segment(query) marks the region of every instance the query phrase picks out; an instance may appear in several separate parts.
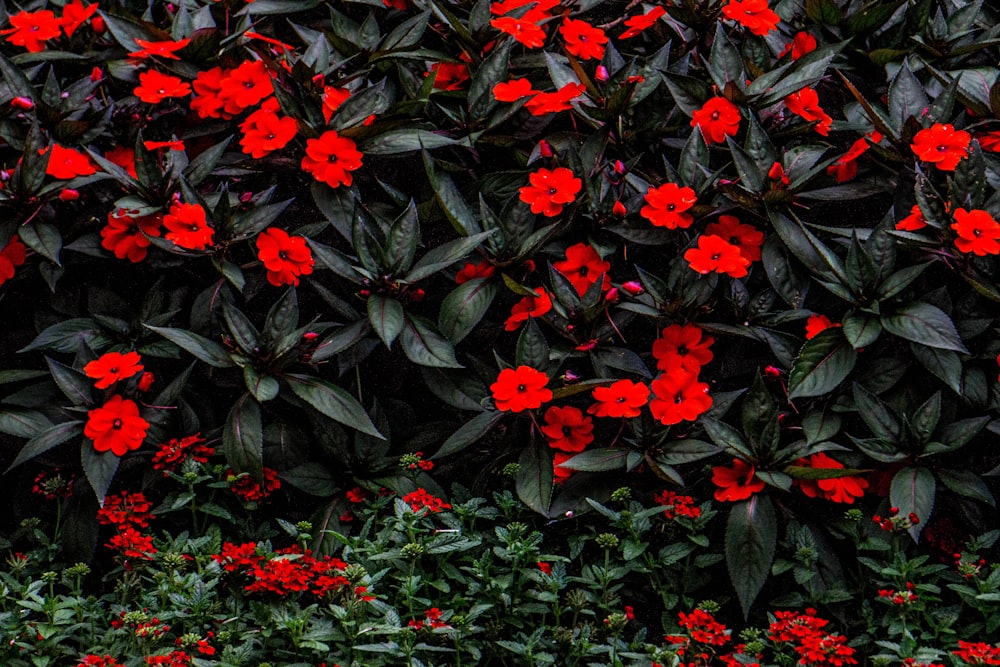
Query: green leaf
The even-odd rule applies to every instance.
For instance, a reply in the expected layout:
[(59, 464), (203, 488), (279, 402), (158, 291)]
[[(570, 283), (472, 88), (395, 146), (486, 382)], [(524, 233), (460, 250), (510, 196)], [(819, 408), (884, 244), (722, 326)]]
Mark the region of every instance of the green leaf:
[(720, 447), (711, 443), (695, 439), (682, 439), (665, 443), (654, 457), (655, 461), (663, 465), (671, 466), (694, 462), (717, 454), (722, 451)]
[(92, 447), (84, 446), (81, 451), (81, 462), (84, 473), (96, 496), (99, 504), (103, 506), (104, 500), (119, 466), (120, 458), (110, 451), (99, 453)]
[(271, 15), (286, 15), (309, 10), (315, 8), (320, 4), (320, 0), (255, 0), (255, 2), (248, 4), (236, 14), (239, 15), (250, 15), (254, 16)]
[(869, 428), (871, 432), (877, 439), (890, 443), (899, 443), (902, 432), (902, 426), (899, 418), (892, 409), (874, 394), (858, 383), (854, 383), (853, 390), (855, 405), (859, 414)]
[(910, 348), (914, 356), (923, 367), (942, 381), (957, 394), (962, 394), (962, 384), (963, 366), (958, 353), (948, 350), (937, 349), (911, 342)]
[(508, 66), (512, 44), (511, 40), (506, 40), (494, 48), (492, 52), (479, 66), (472, 77), (470, 84), (467, 98), (470, 117), (475, 118), (484, 118), (497, 104), (492, 92), (493, 87), (499, 83), (507, 81)]
[(599, 448), (585, 451), (576, 455), (560, 464), (560, 466), (573, 470), (591, 472), (600, 472), (612, 470), (625, 470), (628, 456), (628, 450), (617, 448)]
[(432, 458), (438, 458), (454, 454), (477, 442), (492, 430), (502, 419), (504, 413), (492, 411), (485, 411), (467, 421), (446, 440)]
[(850, 311), (843, 319), (842, 324), (845, 337), (854, 349), (858, 350), (874, 343), (882, 332), (882, 326), (878, 318), (859, 311)]
[(402, 331), (404, 324), (404, 311), (401, 303), (395, 299), (383, 297), (379, 295), (373, 294), (368, 297), (367, 304), (368, 317), (373, 329), (386, 346), (391, 349), (392, 344)]
[(779, 237), (771, 235), (766, 240), (762, 248), (762, 263), (770, 283), (777, 293), (794, 309), (801, 308), (809, 289), (810, 281), (808, 275), (802, 275), (792, 263), (787, 250)]
[(819, 396), (826, 395), (839, 386), (854, 368), (857, 360), (857, 352), (847, 341), (839, 327), (832, 327), (821, 332), (802, 346), (789, 375), (789, 399)]
[[(820, 47), (802, 57), (793, 63), (789, 70), (781, 76), (779, 80), (764, 90), (760, 90), (754, 86), (749, 87), (753, 94), (760, 93), (759, 106), (769, 106), (806, 87), (814, 86), (823, 78), (830, 63), (847, 42), (847, 41)], [(755, 84), (761, 79), (757, 78)]]
[(263, 430), (259, 406), (250, 394), (243, 394), (232, 407), (225, 422), (222, 440), (224, 453), (228, 463), (238, 472), (246, 472), (259, 480), (262, 476), (263, 450)]
[(35, 90), (30, 81), (24, 74), (21, 69), (1, 54), (0, 57), (0, 70), (13, 97), (25, 97), (34, 100), (36, 96)]
[(753, 458), (753, 453), (741, 433), (731, 426), (723, 422), (703, 416), (699, 421), (705, 429), (711, 440), (717, 445), (725, 449), (734, 456), (745, 458)]
[(705, 166), (710, 163), (709, 150), (699, 127), (695, 127), (691, 133), (682, 150), (678, 165), (678, 174), (682, 182), (688, 184), (697, 190), (706, 180)]
[(248, 390), (259, 403), (263, 403), (272, 400), (277, 397), (280, 391), (280, 384), (274, 376), (270, 375), (261, 375), (257, 369), (251, 365), (244, 366), (244, 381)]
[(42, 412), (30, 409), (10, 406), (0, 409), (0, 433), (11, 435), (22, 438), (31, 438), (52, 426), (51, 422)]
[(874, 2), (862, 9), (849, 15), (843, 25), (847, 34), (863, 34), (875, 31), (884, 26), (896, 11), (907, 0), (895, 0), (891, 2)]
[(366, 155), (374, 155), (378, 156), (393, 155), (422, 150), (430, 150), (443, 147), (459, 145), (469, 145), (468, 139), (460, 140), (426, 130), (413, 128), (409, 129), (393, 130), (367, 140), (357, 149)]
[(886, 331), (907, 340), (934, 348), (968, 353), (950, 318), (942, 310), (928, 303), (920, 302), (913, 302), (897, 308), (890, 314), (883, 314), (881, 320), (883, 326)]
[[(294, 286), (290, 286), (281, 297), (270, 309), (265, 319), (263, 334), (266, 340), (273, 344), (283, 340), (294, 333), (299, 321), (299, 313), (297, 292)], [(284, 351), (275, 349), (275, 353), (280, 356)]]
[[(6, 473), (14, 468), (83, 433), (83, 421), (76, 420), (57, 424), (48, 428), (31, 438), (24, 446), (7, 469)], [(85, 445), (84, 449), (89, 449)]]
[(936, 481), (934, 474), (928, 468), (907, 466), (898, 471), (893, 477), (890, 487), (889, 499), (892, 506), (899, 508), (899, 515), (905, 517), (912, 513), (919, 519), (919, 523), (913, 526), (908, 530), (914, 542), (919, 542), (920, 533), (931, 517), (935, 503)]
[(834, 0), (806, 0), (804, 8), (807, 16), (813, 21), (820, 24), (835, 26), (843, 19), (842, 12)]
[(902, 65), (890, 82), (888, 95), (889, 117), (896, 128), (902, 128), (910, 117), (919, 119), (922, 117), (922, 112), (930, 106), (930, 101), (926, 94), (924, 85), (916, 78), (909, 66), (908, 60), (904, 59)]
[(155, 326), (144, 324), (145, 327), (159, 334), (174, 344), (190, 353), (197, 358), (213, 367), (222, 368), (231, 367), (235, 365), (228, 353), (222, 345), (192, 332), (180, 329)]
[(529, 366), (536, 369), (543, 369), (548, 366), (550, 352), (548, 343), (540, 328), (533, 318), (529, 317), (525, 327), (519, 335), (516, 348), (515, 358), (517, 366)]
[(939, 440), (951, 451), (958, 449), (969, 443), (987, 424), (990, 420), (989, 416), (984, 416), (956, 421), (946, 426), (941, 431)]
[(409, 360), (419, 365), (448, 368), (463, 368), (456, 359), (453, 345), (432, 327), (428, 321), (408, 314), (405, 319), (404, 326), (400, 339), (403, 350)]
[(310, 495), (321, 497), (331, 496), (337, 491), (338, 487), (332, 474), (326, 466), (315, 462), (309, 462), (280, 472), (280, 478), (296, 488)]
[(438, 328), (453, 344), (457, 344), (469, 334), (479, 322), (492, 304), (497, 293), (497, 284), (489, 279), (474, 279), (466, 282), (452, 290), (442, 302), (438, 318)]
[(769, 208), (769, 215), (772, 225), (787, 249), (813, 273), (827, 281), (844, 285), (847, 283), (845, 269), (841, 260), (824, 244), (803, 225), (790, 219), (780, 212)]
[(736, 503), (731, 509), (727, 523), (725, 538), (726, 561), (731, 581), (737, 594), (745, 617), (749, 615), (750, 608), (763, 587), (769, 575), (774, 556), (777, 540), (777, 521), (770, 498), (764, 495), (756, 494), (747, 500)]
[(970, 470), (960, 470), (938, 469), (937, 474), (939, 479), (946, 487), (955, 493), (985, 503), (992, 507), (996, 506), (995, 498), (982, 478)]
[(304, 237), (312, 251), (314, 256), (320, 263), (340, 277), (354, 283), (360, 282), (361, 277), (354, 268), (349, 259), (339, 251), (331, 247)]
[(309, 376), (293, 374), (286, 374), (284, 377), (295, 394), (322, 414), (339, 423), (376, 438), (384, 439), (384, 435), (380, 434), (359, 402), (345, 390), (324, 380)]
[(796, 479), (814, 480), (831, 479), (865, 474), (867, 471), (863, 469), (843, 468), (817, 468), (809, 466), (788, 466), (783, 469), (783, 472)]
[(430, 276), (452, 265), (458, 261), (466, 257), (495, 231), (491, 230), (444, 243), (433, 248), (418, 260), (411, 271), (402, 279), (409, 283), (413, 283)]
[(430, 154), (426, 151), (422, 152), (425, 171), (437, 202), (444, 214), (458, 233), (466, 237), (471, 234), (480, 232), (481, 226), (470, 207), (450, 176), (446, 173), (439, 173)]
[(922, 445), (926, 444), (929, 440), (937, 427), (941, 414), (941, 392), (937, 391), (914, 412), (910, 420), (910, 424), (912, 431), (918, 442)]
[(238, 214), (233, 221), (233, 240), (248, 239), (255, 236), (276, 221), (294, 200), (289, 199), (275, 204), (257, 205), (248, 212)]
[(412, 265), (420, 239), (420, 231), (419, 220), (415, 203), (411, 199), (409, 205), (392, 225), (387, 240), (384, 253), (388, 273), (395, 274), (407, 271)]
[(547, 516), (552, 499), (553, 487), (553, 461), (551, 453), (547, 445), (543, 441), (534, 443), (524, 448), (519, 460), (519, 470), (515, 479), (515, 488), (518, 498), (530, 508), (543, 516)]
[(693, 112), (701, 108), (707, 100), (713, 97), (709, 84), (698, 78), (669, 73), (662, 73), (663, 79), (676, 104), (686, 115), (691, 116)]
[(60, 257), (63, 241), (61, 233), (56, 225), (48, 222), (40, 221), (35, 221), (30, 224), (21, 225), (18, 229), (19, 238), (29, 247), (57, 265), (61, 266)]
[(775, 427), (777, 427), (778, 405), (767, 388), (759, 372), (755, 377), (750, 389), (744, 397), (741, 409), (743, 432), (749, 439), (751, 448), (759, 457), (766, 458), (765, 453), (773, 451), (777, 443), (778, 432)]
[(256, 328), (244, 314), (228, 301), (222, 299), (222, 311), (228, 329), (238, 346), (247, 354), (254, 355), (259, 352), (259, 339), (260, 335)]

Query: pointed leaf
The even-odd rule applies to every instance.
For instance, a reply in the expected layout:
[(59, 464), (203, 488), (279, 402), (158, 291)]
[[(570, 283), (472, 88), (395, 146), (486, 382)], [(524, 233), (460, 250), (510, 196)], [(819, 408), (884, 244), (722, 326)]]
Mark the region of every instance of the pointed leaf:
[(543, 516), (547, 516), (552, 499), (553, 485), (553, 461), (549, 448), (542, 442), (535, 442), (524, 449), (518, 461), (520, 467), (515, 480), (515, 487), (518, 498), (530, 508)]
[(392, 344), (402, 331), (404, 324), (404, 312), (401, 303), (395, 299), (388, 298), (373, 294), (368, 297), (367, 304), (368, 317), (373, 329), (386, 346), (391, 349)]
[(907, 340), (938, 349), (951, 350), (967, 354), (968, 352), (948, 315), (934, 305), (922, 302), (914, 302), (897, 308), (890, 314), (883, 314), (881, 320), (886, 331)]
[[(73, 438), (83, 434), (83, 421), (75, 420), (54, 425), (46, 429), (29, 440), (23, 447), (7, 469), (8, 471)], [(86, 443), (83, 448), (89, 448)]]
[(223, 432), (223, 450), (229, 464), (238, 472), (246, 472), (259, 480), (262, 475), (263, 449), (263, 430), (259, 406), (249, 394), (244, 394), (232, 407), (227, 417)]
[(159, 334), (174, 344), (190, 353), (200, 360), (214, 367), (221, 368), (232, 367), (234, 363), (225, 349), (222, 345), (192, 332), (176, 328), (160, 327), (144, 324), (145, 327)]
[(337, 422), (366, 434), (381, 439), (385, 438), (376, 428), (360, 403), (350, 394), (341, 388), (318, 378), (302, 375), (288, 374), (284, 377), (295, 394), (318, 411)]
[(463, 368), (456, 359), (453, 345), (439, 333), (435, 331), (428, 321), (407, 314), (405, 320), (404, 327), (400, 337), (400, 341), (407, 358), (414, 363), (424, 366), (451, 368)]
[(725, 538), (725, 548), (727, 567), (745, 617), (749, 615), (750, 608), (763, 587), (770, 573), (777, 541), (777, 521), (770, 498), (759, 493), (747, 500), (736, 503), (731, 509), (727, 523)]
[(789, 376), (789, 399), (826, 395), (839, 386), (854, 368), (857, 360), (857, 353), (847, 341), (839, 328), (830, 327), (805, 343), (800, 350), (798, 356)]
[(936, 481), (934, 474), (928, 468), (907, 466), (897, 472), (891, 481), (889, 499), (892, 506), (899, 508), (899, 516), (908, 517), (911, 513), (917, 516), (919, 523), (910, 527), (909, 532), (914, 542), (919, 542), (920, 533), (931, 517), (935, 505)]
[(119, 466), (120, 458), (110, 451), (99, 453), (92, 447), (84, 446), (81, 451), (81, 460), (83, 471), (97, 498), (99, 504), (103, 506), (104, 500)]

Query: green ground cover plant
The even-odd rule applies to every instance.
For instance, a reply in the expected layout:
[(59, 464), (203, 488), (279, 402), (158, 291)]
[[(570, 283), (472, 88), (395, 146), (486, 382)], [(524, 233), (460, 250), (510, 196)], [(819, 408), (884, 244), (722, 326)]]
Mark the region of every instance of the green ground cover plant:
[(0, 6), (0, 290), (5, 316), (0, 349), (0, 456), (6, 512), (0, 520), (0, 662), (11, 667), (331, 667), (335, 665), (886, 666), (1000, 665), (1000, 576), (996, 503), (1000, 289), (1000, 14), (991, 3), (942, 0), (729, 0), (650, 2), (611, 0), (191, 0), (143, 3), (39, 0)]

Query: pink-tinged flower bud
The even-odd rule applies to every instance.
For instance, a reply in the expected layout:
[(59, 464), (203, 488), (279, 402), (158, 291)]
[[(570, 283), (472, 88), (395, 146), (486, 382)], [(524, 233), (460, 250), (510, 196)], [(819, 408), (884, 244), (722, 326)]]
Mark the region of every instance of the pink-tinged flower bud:
[(604, 296), (605, 301), (611, 303), (616, 303), (618, 300), (618, 289), (613, 287), (608, 290)]
[(244, 192), (239, 195), (239, 200), (241, 204), (247, 204), (251, 202), (254, 196), (253, 192)]
[(771, 378), (776, 378), (781, 376), (782, 372), (778, 367), (768, 365), (764, 370), (764, 376)]
[(561, 377), (562, 381), (565, 383), (569, 383), (579, 381), (580, 377), (568, 369)]
[(80, 194), (78, 190), (72, 189), (63, 189), (58, 196), (61, 201), (74, 201), (80, 198)]
[(312, 79), (313, 84), (318, 87), (323, 87), (325, 83), (325, 78), (323, 74), (316, 74)]
[(534, 261), (528, 258), (523, 264), (526, 273), (533, 273), (536, 269), (536, 265)]
[(624, 204), (620, 201), (616, 201), (612, 208), (612, 214), (619, 218), (624, 218), (627, 214), (627, 210)]
[(598, 343), (598, 339), (592, 339), (588, 341), (575, 347), (575, 351), (588, 351), (592, 350), (596, 347)]
[(623, 175), (627, 173), (627, 168), (621, 160), (615, 160), (613, 167), (616, 174)]
[(106, 32), (107, 28), (106, 23), (102, 16), (96, 15), (90, 20), (90, 25), (95, 34), (102, 35)]
[(637, 281), (628, 281), (620, 286), (629, 294), (634, 296), (642, 294), (645, 290), (641, 283)]
[(11, 106), (15, 108), (23, 111), (30, 110), (34, 107), (34, 103), (30, 98), (26, 97), (15, 97), (10, 102)]
[(595, 79), (600, 82), (606, 82), (609, 78), (609, 73), (607, 69), (602, 65), (598, 65), (595, 72)]
[(417, 288), (419, 289), (414, 290), (409, 293), (410, 301), (418, 303), (424, 300), (426, 293), (422, 288)]
[(0, 182), (4, 182), (9, 181), (13, 174), (13, 168), (8, 170), (0, 170)]
[(359, 296), (367, 298), (371, 294), (370, 290), (369, 290), (364, 289), (359, 291)]
[(152, 385), (155, 379), (154, 373), (148, 372), (144, 372), (140, 377), (137, 384), (137, 388), (142, 392), (147, 392)]
[(315, 332), (307, 332), (303, 334), (302, 338), (305, 340), (310, 341), (314, 340), (318, 338), (319, 334)]
[(542, 157), (546, 158), (550, 158), (555, 154), (551, 146), (546, 140), (541, 140), (539, 143), (539, 152)]

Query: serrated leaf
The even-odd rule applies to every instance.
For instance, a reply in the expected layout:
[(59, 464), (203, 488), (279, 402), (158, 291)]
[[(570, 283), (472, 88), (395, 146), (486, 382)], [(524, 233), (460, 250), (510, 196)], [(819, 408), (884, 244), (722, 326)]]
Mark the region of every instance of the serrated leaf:
[(295, 394), (322, 414), (337, 422), (370, 436), (381, 439), (386, 439), (376, 428), (360, 403), (345, 390), (322, 379), (303, 375), (287, 374), (284, 377)]
[(438, 328), (453, 344), (457, 344), (469, 334), (479, 322), (492, 304), (497, 293), (496, 283), (488, 279), (475, 279), (467, 281), (450, 292), (442, 302), (438, 318)]
[(409, 360), (419, 365), (448, 368), (462, 368), (455, 357), (455, 351), (453, 345), (433, 328), (426, 320), (410, 315), (406, 315), (404, 325), (400, 338), (401, 347)]
[(104, 500), (119, 466), (120, 458), (110, 451), (99, 453), (92, 447), (84, 446), (81, 450), (81, 462), (84, 473), (97, 498), (99, 504), (103, 506)]
[(542, 442), (535, 442), (524, 449), (518, 461), (519, 468), (515, 481), (515, 488), (518, 498), (534, 511), (544, 516), (548, 516), (549, 507), (551, 506), (553, 489), (553, 462), (549, 448)]
[(23, 446), (14, 460), (7, 469), (8, 473), (12, 469), (83, 433), (83, 421), (75, 420), (76, 421), (63, 422), (47, 428), (33, 437)]
[(853, 394), (856, 407), (860, 415), (874, 436), (878, 439), (888, 443), (898, 443), (902, 433), (902, 426), (898, 417), (889, 406), (862, 385), (855, 383), (853, 387)]
[(450, 455), (463, 450), (478, 441), (493, 429), (503, 416), (502, 412), (485, 411), (467, 421), (446, 440), (432, 458), (437, 458)]
[(883, 314), (881, 318), (882, 325), (886, 331), (901, 338), (930, 347), (964, 353), (968, 352), (948, 315), (934, 305), (922, 302), (913, 302), (899, 307), (889, 314)]
[(180, 329), (155, 326), (144, 324), (145, 327), (159, 334), (174, 344), (190, 353), (200, 360), (214, 367), (225, 368), (235, 365), (228, 353), (222, 345), (192, 332)]
[(386, 346), (391, 349), (392, 344), (403, 330), (404, 322), (404, 311), (401, 303), (397, 300), (373, 294), (368, 297), (367, 304), (368, 317), (373, 329)]
[(832, 327), (821, 332), (802, 346), (789, 375), (789, 399), (826, 395), (838, 387), (854, 368), (857, 360), (857, 352), (847, 341), (838, 327)]

